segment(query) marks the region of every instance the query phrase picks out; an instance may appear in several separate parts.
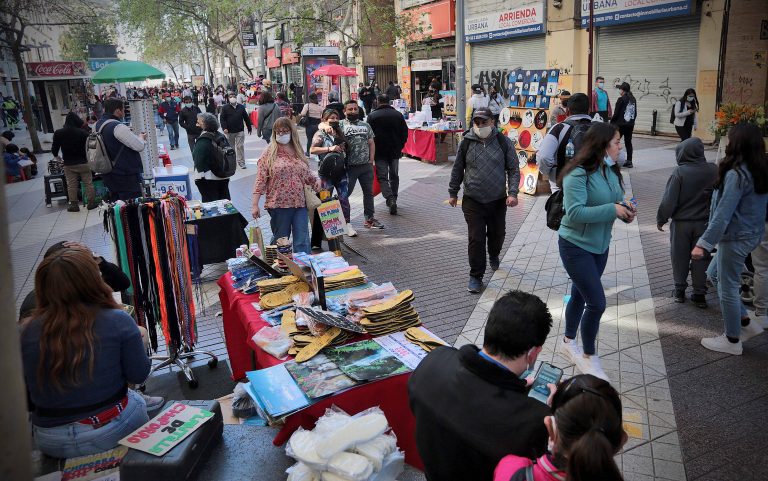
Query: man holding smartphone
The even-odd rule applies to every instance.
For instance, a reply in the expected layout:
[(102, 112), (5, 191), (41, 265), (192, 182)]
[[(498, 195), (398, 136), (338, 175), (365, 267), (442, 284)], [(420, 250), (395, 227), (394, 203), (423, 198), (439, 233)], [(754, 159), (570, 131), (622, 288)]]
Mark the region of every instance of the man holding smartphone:
[(411, 409), (416, 419), (416, 443), (425, 467), (426, 479), (492, 479), (494, 470), (501, 458), (509, 454), (537, 457), (547, 451), (548, 434), (543, 419), (552, 414), (547, 404), (529, 396), (527, 382), (519, 377), (534, 365), (551, 328), (552, 319), (545, 303), (534, 295), (519, 291), (511, 291), (498, 299), (492, 308), (486, 325), (482, 349), (470, 344), (460, 348), (440, 347), (429, 353), (412, 374), (408, 385)]

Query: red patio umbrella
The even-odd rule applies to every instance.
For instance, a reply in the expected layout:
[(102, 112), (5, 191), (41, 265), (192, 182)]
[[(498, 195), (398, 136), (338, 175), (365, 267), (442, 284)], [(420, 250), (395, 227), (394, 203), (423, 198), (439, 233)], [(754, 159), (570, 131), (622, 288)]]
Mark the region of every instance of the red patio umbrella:
[(310, 74), (315, 77), (323, 76), (338, 77), (352, 77), (358, 75), (354, 69), (346, 67), (336, 64), (329, 64), (316, 69)]

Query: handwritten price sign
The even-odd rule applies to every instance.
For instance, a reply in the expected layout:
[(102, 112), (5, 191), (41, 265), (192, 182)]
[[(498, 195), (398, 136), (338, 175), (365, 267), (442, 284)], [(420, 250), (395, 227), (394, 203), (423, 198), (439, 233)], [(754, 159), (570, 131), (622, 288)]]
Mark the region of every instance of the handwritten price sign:
[(118, 442), (123, 445), (158, 456), (162, 456), (178, 444), (214, 415), (212, 412), (179, 403), (175, 403), (170, 407), (131, 434)]
[(336, 200), (322, 203), (317, 209), (318, 214), (324, 231), (328, 239), (334, 238), (343, 235), (345, 231), (345, 220), (342, 213), (340, 201)]

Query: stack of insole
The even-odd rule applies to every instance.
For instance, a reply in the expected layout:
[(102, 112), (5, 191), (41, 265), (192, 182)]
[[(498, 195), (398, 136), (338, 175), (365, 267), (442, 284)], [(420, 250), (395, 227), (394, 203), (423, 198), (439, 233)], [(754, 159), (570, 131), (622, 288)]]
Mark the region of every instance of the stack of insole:
[(304, 282), (301, 281), (290, 284), (282, 290), (265, 294), (261, 296), (259, 303), (264, 310), (269, 310), (289, 304), (293, 302), (293, 296), (296, 294), (310, 292), (310, 287)]
[(329, 291), (354, 287), (366, 284), (367, 281), (364, 273), (358, 269), (353, 269), (337, 275), (326, 277), (324, 279), (325, 290)]
[(319, 336), (313, 336), (306, 326), (297, 325), (296, 320), (296, 313), (293, 311), (287, 311), (283, 313), (281, 328), (292, 340), (293, 346), (289, 349), (288, 354), (295, 356), (298, 362), (306, 361), (318, 353), (325, 347), (341, 345), (353, 337), (354, 333), (340, 329), (336, 327), (332, 327)]
[(411, 290), (405, 290), (393, 298), (376, 305), (366, 307), (362, 309), (364, 316), (360, 322), (367, 332), (374, 336), (380, 336), (402, 331), (421, 324), (417, 313), (411, 304), (415, 298)]
[(436, 348), (447, 345), (435, 338), (420, 328), (416, 327), (413, 327), (406, 330), (404, 334), (405, 338), (412, 343), (420, 347), (425, 351), (430, 352)]
[(265, 252), (264, 254), (265, 260), (270, 266), (274, 264), (277, 259), (277, 255), (278, 251), (277, 245), (266, 245), (265, 248)]
[(292, 275), (277, 278), (261, 280), (257, 284), (260, 294), (263, 296), (270, 293), (280, 291), (292, 284), (300, 282), (300, 279)]

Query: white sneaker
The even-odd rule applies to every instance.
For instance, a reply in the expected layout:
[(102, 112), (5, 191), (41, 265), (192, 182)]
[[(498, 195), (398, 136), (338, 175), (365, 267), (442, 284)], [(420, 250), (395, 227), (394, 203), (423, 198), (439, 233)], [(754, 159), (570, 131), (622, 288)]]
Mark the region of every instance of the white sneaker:
[(706, 348), (713, 351), (725, 353), (733, 355), (741, 355), (743, 351), (743, 348), (741, 340), (737, 343), (733, 343), (728, 340), (725, 334), (719, 335), (721, 336), (710, 338), (703, 338), (701, 341), (701, 345)]
[(162, 397), (156, 397), (148, 396), (142, 393), (140, 394), (145, 401), (148, 411), (156, 409), (160, 407), (165, 403), (165, 399)]
[(347, 223), (346, 226), (346, 235), (350, 237), (357, 237), (358, 234), (351, 224)]
[(595, 355), (588, 356), (584, 355), (581, 359), (581, 362), (576, 364), (576, 368), (580, 370), (584, 374), (590, 374), (605, 381), (610, 382), (610, 380), (607, 375), (603, 370), (599, 356)]
[(755, 315), (754, 320), (756, 323), (764, 328), (768, 328), (768, 316), (764, 315)]
[(562, 340), (558, 341), (557, 351), (567, 360), (572, 364), (576, 365), (578, 362), (578, 360), (583, 358), (583, 353), (582, 349), (578, 345), (575, 339), (566, 341)]
[(763, 333), (764, 329), (753, 318), (747, 326), (742, 326), (741, 330), (740, 341), (745, 342), (753, 337)]

